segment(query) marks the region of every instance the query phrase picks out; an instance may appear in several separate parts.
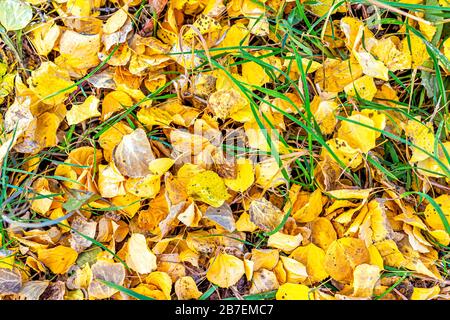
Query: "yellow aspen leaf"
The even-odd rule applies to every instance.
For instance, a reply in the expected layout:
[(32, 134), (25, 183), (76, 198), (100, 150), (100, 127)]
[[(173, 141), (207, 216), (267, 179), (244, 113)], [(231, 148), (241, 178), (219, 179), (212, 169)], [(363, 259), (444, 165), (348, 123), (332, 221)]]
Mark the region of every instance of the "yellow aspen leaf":
[(126, 193), (123, 183), (126, 179), (122, 176), (113, 163), (109, 165), (105, 165), (99, 164), (98, 188), (101, 196), (107, 198), (111, 198), (122, 195), (125, 195)]
[[(362, 163), (362, 157), (361, 152), (357, 149), (352, 148), (347, 142), (348, 141), (338, 138), (327, 140), (327, 144), (330, 149), (343, 164), (350, 168), (355, 169)], [(329, 151), (325, 148), (322, 148), (322, 156), (330, 161), (336, 162), (336, 161)]]
[(127, 252), (125, 260), (127, 264), (130, 268), (138, 273), (143, 274), (148, 274), (155, 270), (157, 266), (156, 262), (157, 262), (156, 256), (153, 253), (148, 247), (145, 237), (141, 234), (136, 233), (132, 234), (127, 243)]
[(385, 66), (383, 62), (377, 60), (368, 52), (362, 50), (358, 52), (354, 51), (353, 53), (356, 59), (357, 59), (361, 66), (364, 74), (370, 77), (377, 78), (386, 81), (390, 80), (388, 75), (389, 69)]
[(376, 246), (372, 244), (373, 245), (369, 245), (368, 248), (370, 259), (370, 265), (373, 265), (378, 266), (379, 269), (382, 270), (384, 269), (383, 259), (381, 255)]
[(360, 42), (362, 37), (366, 41), (368, 41), (374, 37), (373, 33), (369, 29), (368, 27), (364, 26), (363, 22), (353, 17), (348, 16), (341, 19), (340, 23), (341, 31), (345, 34), (347, 47), (351, 50), (355, 49), (355, 48)]
[(450, 243), (450, 236), (446, 231), (442, 230), (431, 230), (433, 231), (429, 231), (429, 234), (437, 240), (438, 242), (439, 243), (445, 246), (448, 246)]
[[(240, 46), (247, 46), (249, 39), (249, 32), (247, 28), (243, 23), (237, 22), (237, 23), (228, 28), (223, 28), (223, 32), (225, 36), (218, 46), (220, 48), (224, 48), (228, 52), (233, 52), (238, 51)], [(234, 47), (234, 49), (230, 49)]]
[(174, 289), (177, 296), (178, 300), (189, 300), (193, 299), (197, 300), (202, 294), (202, 292), (198, 290), (198, 288), (193, 278), (189, 276), (184, 276), (186, 277), (181, 277), (175, 282)]
[(77, 105), (73, 105), (71, 109), (67, 112), (66, 117), (67, 121), (69, 125), (74, 125), (91, 118), (100, 116), (101, 115), (98, 109), (99, 104), (100, 100), (94, 96), (90, 96), (81, 104)]
[(402, 46), (402, 51), (406, 53), (411, 53), (412, 68), (416, 68), (420, 66), (429, 59), (429, 54), (428, 54), (426, 45), (423, 42), (421, 38), (411, 32), (409, 35), (409, 43), (407, 38), (403, 39), (401, 44)]
[(315, 82), (319, 85), (321, 89), (327, 92), (340, 92), (349, 84), (363, 75), (362, 69), (359, 63), (356, 62), (349, 59), (343, 61), (332, 59), (326, 59), (321, 68), (316, 71), (315, 76)]
[(357, 266), (354, 270), (353, 275), (353, 292), (352, 296), (356, 297), (367, 298), (371, 297), (376, 283), (379, 279), (380, 275), (380, 270), (378, 266), (367, 264), (362, 264)]
[(144, 280), (146, 284), (153, 285), (164, 293), (166, 300), (171, 300), (172, 279), (170, 277), (166, 272), (156, 271), (150, 273)]
[(164, 175), (173, 165), (176, 162), (172, 159), (168, 158), (161, 158), (153, 160), (149, 164), (149, 169), (152, 174), (160, 176)]
[(125, 7), (120, 8), (106, 20), (105, 24), (102, 27), (104, 33), (110, 34), (115, 32), (119, 30), (125, 23), (128, 17), (128, 5), (123, 6)]
[(405, 128), (405, 133), (412, 143), (410, 147), (412, 151), (412, 155), (408, 162), (413, 163), (427, 159), (430, 155), (434, 153), (435, 138), (432, 126), (431, 124), (423, 124), (419, 116), (415, 119), (411, 119), (406, 123)]
[(49, 62), (43, 62), (38, 69), (32, 71), (31, 76), (32, 77), (27, 80), (31, 90), (41, 99), (43, 103), (50, 105), (56, 105), (64, 102), (68, 95), (76, 89), (71, 85), (75, 84), (70, 80), (70, 74), (65, 70), (60, 68), (52, 62), (48, 61)]
[(353, 97), (359, 97), (363, 99), (371, 101), (377, 92), (377, 89), (374, 82), (373, 77), (366, 75), (364, 75), (344, 87), (344, 90), (347, 95)]
[(122, 137), (133, 132), (131, 128), (122, 122), (118, 122), (112, 126), (99, 136), (98, 142), (103, 150), (104, 155), (106, 160), (109, 162), (112, 160), (112, 156), (114, 148), (122, 141)]
[(31, 33), (31, 41), (34, 47), (39, 55), (46, 56), (52, 51), (54, 47), (56, 42), (60, 35), (60, 27), (52, 21), (33, 26)]
[(141, 198), (130, 193), (126, 193), (125, 195), (120, 195), (112, 198), (111, 201), (112, 202), (114, 206), (118, 207), (117, 210), (124, 213), (130, 218), (131, 218), (137, 213), (140, 208), (141, 204), (140, 202)]
[(250, 219), (250, 215), (246, 212), (245, 212), (243, 213), (242, 213), (238, 220), (236, 222), (236, 230), (242, 232), (255, 232), (258, 227), (257, 225), (253, 223)]
[(53, 197), (49, 187), (48, 180), (44, 178), (38, 178), (33, 184), (33, 188), (35, 192), (35, 195), (33, 195), (33, 198), (37, 198), (31, 201), (31, 209), (40, 214), (45, 215), (49, 212), (53, 202)]
[(328, 247), (324, 261), (324, 267), (327, 273), (329, 273), (332, 278), (338, 281), (347, 282), (351, 282), (353, 279), (353, 271), (358, 265), (369, 262), (370, 257), (367, 248), (362, 240), (355, 238), (345, 237), (337, 240)]
[[(446, 230), (442, 219), (434, 207), (430, 202), (426, 207), (424, 213), (426, 222), (432, 229), (437, 230)], [(441, 209), (448, 223), (450, 223), (450, 195), (444, 194), (434, 199), (434, 200), (438, 205)]]
[(123, 91), (112, 91), (107, 94), (103, 99), (102, 104), (102, 120), (106, 120), (112, 116), (116, 112), (122, 111), (127, 109), (127, 107), (131, 107), (133, 105), (133, 101), (131, 97), (127, 93)]
[(279, 260), (279, 251), (275, 249), (252, 249), (251, 254), (251, 260), (253, 263), (253, 270), (256, 271), (263, 268), (265, 269), (272, 270), (277, 264)]
[(125, 183), (125, 188), (127, 192), (137, 197), (146, 198), (153, 198), (159, 193), (161, 184), (161, 180), (159, 175), (154, 175), (150, 174), (143, 177), (137, 178), (128, 178)]
[(305, 285), (301, 284), (285, 283), (278, 288), (276, 295), (276, 300), (314, 300), (309, 298), (309, 291), (310, 289)]
[(338, 107), (337, 103), (333, 101), (322, 101), (317, 95), (311, 103), (311, 111), (323, 134), (329, 134), (333, 133), (337, 122), (335, 115), (335, 112)]
[(137, 293), (148, 297), (157, 300), (165, 300), (167, 299), (164, 293), (160, 290), (155, 288), (155, 286), (142, 283), (132, 290)]
[(396, 243), (392, 240), (386, 240), (374, 244), (383, 259), (383, 263), (388, 266), (400, 268), (398, 267), (404, 267), (407, 262), (405, 258), (398, 248)]
[(244, 258), (244, 263), (245, 275), (247, 279), (247, 281), (251, 281), (253, 277), (254, 271), (254, 262), (250, 260)]
[(70, 282), (74, 288), (79, 289), (83, 288), (84, 289), (88, 289), (93, 277), (93, 274), (88, 262), (84, 265), (75, 271), (75, 273), (68, 279), (71, 279)]
[(38, 250), (38, 259), (54, 273), (57, 274), (65, 274), (69, 269), (75, 262), (79, 254), (73, 249), (61, 245), (51, 249), (42, 249)]
[(433, 177), (437, 178), (447, 175), (442, 166), (443, 165), (449, 168), (450, 166), (449, 160), (447, 159), (446, 154), (450, 154), (450, 143), (448, 141), (438, 145), (438, 153), (439, 154), (435, 155), (441, 163), (440, 165), (437, 160), (433, 157), (429, 157), (424, 160), (417, 162), (417, 167), (419, 172), (423, 175), (429, 177)]
[(337, 138), (344, 140), (353, 148), (357, 149), (364, 153), (366, 153), (372, 149), (376, 146), (376, 131), (374, 130), (375, 124), (373, 120), (365, 116), (360, 114), (356, 114), (348, 117), (348, 121), (342, 121), (337, 133)]
[(440, 289), (438, 285), (436, 285), (430, 288), (422, 288), (414, 287), (413, 292), (411, 298), (411, 300), (429, 300), (434, 298), (440, 293)]
[(67, 65), (73, 68), (80, 69), (86, 69), (94, 67), (98, 65), (100, 61), (98, 57), (98, 53), (100, 50), (100, 34), (88, 35), (75, 32), (71, 30), (67, 30), (62, 35), (59, 42), (59, 49), (61, 54), (59, 62), (59, 65)]
[[(301, 74), (300, 67), (299, 69), (299, 65), (296, 60), (297, 59), (286, 59), (284, 62), (283, 67), (287, 67), (286, 68), (290, 67), (289, 73), (289, 77), (294, 80), (295, 79), (299, 79)], [(304, 72), (308, 74), (316, 71), (323, 66), (322, 65), (322, 64), (318, 62), (311, 59), (306, 58), (302, 58), (301, 61), (301, 66)]]
[(443, 48), (444, 54), (447, 58), (448, 59), (450, 60), (450, 37), (446, 39), (443, 43)]
[(192, 227), (196, 227), (203, 216), (202, 215), (199, 211), (194, 202), (192, 202), (187, 208), (178, 214), (177, 219), (187, 226)]
[[(213, 18), (209, 16), (202, 14), (200, 14), (196, 19), (193, 24), (193, 28), (194, 27), (202, 34), (210, 33), (221, 30), (221, 26), (219, 22)], [(192, 29), (188, 29), (188, 31), (184, 34), (183, 38), (186, 40), (191, 39), (197, 35), (197, 33)]]
[(55, 113), (46, 112), (38, 116), (36, 124), (35, 136), (40, 148), (46, 148), (56, 146), (58, 142), (57, 131), (61, 121)]
[(236, 162), (236, 167), (237, 175), (235, 179), (229, 179), (225, 178), (224, 181), (226, 186), (232, 190), (238, 192), (243, 192), (250, 188), (254, 182), (254, 178), (253, 165), (251, 159), (239, 158)]
[(305, 265), (308, 276), (308, 278), (311, 283), (315, 283), (323, 280), (329, 276), (328, 272), (324, 269), (325, 252), (324, 250), (311, 243), (310, 244), (296, 248), (290, 255), (289, 257), (293, 258)]
[(120, 286), (122, 286), (124, 282), (125, 278), (125, 266), (121, 263), (116, 263), (104, 260), (97, 260), (91, 267), (93, 278), (88, 288), (89, 298), (92, 299), (104, 299), (109, 298), (119, 291), (118, 290), (107, 285), (102, 282), (102, 280), (110, 282)]
[(250, 288), (249, 293), (252, 295), (261, 293), (278, 289), (279, 285), (277, 278), (274, 272), (266, 269), (261, 269), (261, 270), (254, 272), (252, 279), (252, 284)]
[(293, 283), (300, 283), (304, 281), (308, 276), (306, 269), (306, 268), (302, 263), (295, 259), (284, 256), (280, 256), (280, 259), (283, 265), (283, 267), (286, 272), (286, 282)]
[(327, 194), (334, 198), (341, 199), (358, 199), (360, 200), (367, 199), (372, 191), (372, 189), (341, 189), (337, 190), (327, 191)]
[(309, 197), (308, 202), (297, 211), (293, 212), (293, 216), (296, 221), (303, 223), (314, 221), (318, 217), (322, 211), (323, 206), (322, 201), (322, 193), (320, 189), (316, 189), (313, 193), (311, 193)]
[(139, 111), (137, 115), (139, 120), (146, 125), (151, 126), (169, 126), (173, 120), (173, 116), (168, 112), (160, 108), (154, 107), (150, 107), (148, 108), (143, 108)]
[[(283, 175), (282, 170), (276, 160), (272, 158), (271, 159), (262, 161), (256, 164), (255, 169), (256, 184), (264, 188), (270, 187), (274, 188), (283, 184), (287, 181), (286, 180)], [(284, 168), (289, 176), (289, 168), (286, 167)]]
[(209, 98), (208, 102), (209, 106), (213, 111), (215, 116), (220, 119), (224, 119), (228, 118), (233, 114), (242, 110), (249, 106), (249, 102), (237, 91), (232, 89), (220, 89), (212, 94)]
[[(246, 83), (250, 85), (257, 86), (262, 86), (267, 83), (271, 80), (270, 76), (266, 72), (266, 70), (264, 66), (253, 61), (242, 63), (242, 75)], [(258, 58), (271, 52), (264, 50), (254, 52), (253, 56), (257, 59), (261, 59), (261, 61), (274, 67), (272, 71), (276, 77), (280, 72), (276, 70), (281, 70), (282, 66), (280, 58), (275, 56), (271, 56), (266, 58)]]
[(267, 246), (279, 249), (283, 251), (284, 252), (289, 253), (299, 246), (303, 238), (302, 234), (300, 233), (296, 235), (290, 235), (279, 232), (277, 232), (271, 235), (270, 235), (267, 242)]
[(206, 278), (212, 283), (222, 288), (228, 288), (236, 284), (245, 273), (245, 270), (243, 261), (236, 257), (229, 254), (224, 253), (220, 253), (215, 257), (211, 258), (210, 263), (208, 270), (206, 274)]
[(337, 239), (337, 234), (330, 220), (320, 217), (311, 222), (311, 242), (324, 250), (327, 250), (331, 243)]
[(378, 40), (372, 39), (370, 41), (371, 45), (370, 52), (378, 58), (390, 71), (394, 72), (400, 70), (411, 69), (411, 56), (409, 52), (400, 49), (393, 39), (395, 37), (390, 37), (383, 39)]
[(436, 32), (436, 26), (435, 26), (431, 24), (426, 24), (423, 22), (419, 21), (419, 28), (422, 33), (428, 41), (431, 41), (433, 38)]
[(187, 193), (191, 196), (196, 200), (204, 202), (214, 207), (220, 207), (230, 196), (227, 191), (224, 181), (218, 174), (212, 171), (206, 170), (208, 171), (201, 172), (192, 177), (187, 187)]

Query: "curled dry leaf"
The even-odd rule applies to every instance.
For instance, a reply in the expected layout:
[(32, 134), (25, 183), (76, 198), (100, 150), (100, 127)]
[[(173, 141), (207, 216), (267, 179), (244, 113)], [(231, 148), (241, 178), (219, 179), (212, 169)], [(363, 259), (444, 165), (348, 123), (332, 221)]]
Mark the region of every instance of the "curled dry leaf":
[(20, 290), (19, 295), (23, 300), (39, 300), (40, 297), (44, 292), (47, 288), (49, 284), (49, 281), (29, 281), (24, 284), (22, 289)]
[(280, 225), (283, 219), (284, 215), (280, 209), (264, 198), (252, 201), (249, 208), (250, 220), (252, 222), (263, 230), (268, 232), (273, 230)]
[(144, 130), (139, 128), (132, 133), (123, 136), (121, 141), (117, 146), (114, 152), (113, 159), (116, 166), (122, 175), (133, 178), (141, 178), (151, 173), (148, 167), (150, 162), (155, 159), (151, 147)]
[(174, 285), (176, 295), (177, 295), (178, 300), (186, 300), (197, 299), (203, 294), (198, 289), (196, 284), (193, 278), (189, 276), (184, 276), (186, 277), (180, 277), (175, 283), (175, 287)]
[(118, 290), (111, 287), (103, 283), (102, 280), (110, 282), (120, 286), (123, 285), (125, 278), (125, 269), (122, 263), (115, 263), (107, 261), (100, 260), (91, 266), (92, 271), (93, 279), (88, 288), (88, 293), (90, 298), (97, 299), (105, 299), (110, 297), (115, 294)]
[(236, 229), (236, 225), (231, 208), (230, 207), (227, 203), (224, 203), (223, 205), (217, 208), (213, 207), (209, 207), (206, 211), (204, 217), (218, 224), (226, 230), (230, 232), (232, 232)]
[(22, 285), (22, 278), (20, 274), (20, 273), (13, 269), (13, 270), (8, 269), (4, 268), (0, 268), (0, 294), (4, 295), (9, 294), (15, 294), (20, 292)]

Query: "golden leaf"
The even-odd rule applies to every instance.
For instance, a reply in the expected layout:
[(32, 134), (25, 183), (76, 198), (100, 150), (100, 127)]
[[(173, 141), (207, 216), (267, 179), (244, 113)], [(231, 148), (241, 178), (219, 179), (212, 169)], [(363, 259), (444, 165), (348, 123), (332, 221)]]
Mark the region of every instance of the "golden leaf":
[(192, 177), (187, 187), (187, 193), (191, 196), (196, 200), (204, 202), (214, 207), (219, 207), (228, 199), (230, 195), (228, 193), (223, 179), (218, 176), (217, 173), (208, 170), (208, 171), (201, 172)]
[(27, 80), (31, 90), (41, 99), (43, 103), (50, 105), (56, 105), (64, 102), (68, 95), (76, 89), (72, 86), (74, 83), (70, 79), (69, 73), (65, 70), (60, 68), (54, 63), (49, 61), (50, 62), (43, 62), (37, 70), (32, 71), (31, 76), (32, 77)]
[(143, 234), (133, 233), (127, 243), (127, 252), (125, 260), (128, 266), (133, 270), (141, 274), (146, 274), (150, 273), (155, 270), (157, 266), (156, 261), (156, 257), (150, 249), (148, 248), (147, 243), (145, 238)]
[(276, 295), (276, 300), (310, 300), (309, 295), (309, 288), (306, 286), (302, 284), (285, 283), (278, 288)]
[(369, 253), (363, 241), (359, 239), (346, 237), (337, 240), (331, 244), (327, 250), (324, 262), (324, 266), (327, 273), (329, 273), (332, 278), (338, 281), (347, 282), (352, 281), (354, 269), (359, 265), (364, 263), (368, 263), (370, 258)]
[(224, 253), (220, 253), (215, 257), (211, 258), (210, 263), (208, 270), (206, 274), (206, 278), (212, 283), (222, 288), (228, 288), (236, 284), (239, 280), (245, 273), (245, 270), (243, 261), (234, 256)]
[(380, 276), (380, 270), (378, 266), (367, 264), (361, 264), (354, 269), (353, 276), (354, 281), (353, 286), (354, 290), (352, 296), (357, 297), (368, 298), (372, 296), (375, 285), (378, 280)]
[(181, 277), (175, 282), (174, 289), (177, 296), (178, 300), (185, 300), (198, 299), (202, 294), (202, 292), (198, 290), (197, 286), (193, 278), (189, 276), (184, 276), (186, 277)]
[(81, 104), (72, 106), (71, 110), (67, 111), (66, 118), (69, 125), (74, 125), (91, 118), (100, 116), (101, 115), (97, 108), (99, 104), (99, 99), (94, 96), (90, 96)]
[(309, 282), (313, 283), (321, 281), (328, 277), (328, 273), (324, 267), (325, 251), (322, 249), (311, 243), (306, 246), (302, 246), (297, 248), (288, 256), (300, 262), (305, 265), (308, 276)]
[(337, 239), (337, 234), (330, 220), (320, 217), (311, 222), (311, 242), (324, 250), (327, 250), (331, 243)]
[[(432, 204), (431, 203), (426, 206), (424, 213), (426, 222), (432, 229), (437, 230), (446, 230), (442, 219)], [(450, 223), (450, 195), (444, 194), (434, 199), (434, 200), (438, 205), (441, 209), (448, 223)]]
[(75, 262), (79, 254), (73, 249), (61, 245), (51, 249), (42, 249), (38, 250), (38, 259), (54, 273), (57, 274), (62, 274), (66, 273), (69, 269)]

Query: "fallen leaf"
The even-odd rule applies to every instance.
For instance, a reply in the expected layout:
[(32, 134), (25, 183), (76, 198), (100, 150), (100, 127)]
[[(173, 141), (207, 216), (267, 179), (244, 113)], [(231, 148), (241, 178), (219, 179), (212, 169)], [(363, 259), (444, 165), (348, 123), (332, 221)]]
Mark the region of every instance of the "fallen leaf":
[(156, 263), (157, 260), (155, 255), (153, 253), (148, 247), (144, 235), (135, 233), (136, 234), (132, 234), (127, 244), (127, 250), (126, 261), (128, 266), (135, 271), (141, 274), (146, 274), (150, 273), (155, 270), (157, 266)]
[(69, 269), (75, 262), (79, 254), (73, 249), (61, 245), (51, 249), (40, 249), (38, 252), (38, 259), (54, 273), (57, 274), (65, 274)]
[(236, 257), (225, 253), (220, 253), (215, 257), (211, 258), (210, 263), (208, 270), (206, 274), (206, 278), (212, 283), (220, 287), (224, 288), (228, 288), (236, 284), (239, 280), (245, 273), (244, 265), (243, 261)]

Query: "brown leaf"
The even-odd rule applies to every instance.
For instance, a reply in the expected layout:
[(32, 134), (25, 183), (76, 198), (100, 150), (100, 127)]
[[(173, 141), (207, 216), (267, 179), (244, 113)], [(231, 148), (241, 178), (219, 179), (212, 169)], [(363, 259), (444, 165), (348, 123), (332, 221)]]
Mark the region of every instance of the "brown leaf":
[(249, 212), (251, 221), (263, 230), (267, 232), (274, 230), (282, 221), (284, 216), (283, 212), (280, 209), (264, 198), (255, 200), (250, 204)]
[(205, 217), (213, 221), (218, 224), (225, 229), (230, 232), (233, 232), (236, 228), (235, 220), (232, 211), (230, 207), (227, 203), (224, 203), (223, 205), (217, 208), (211, 206), (206, 210)]
[(20, 273), (16, 272), (15, 270), (11, 270), (4, 268), (0, 268), (0, 294), (14, 294), (19, 292), (22, 286), (22, 279)]
[(134, 131), (133, 133), (123, 136), (122, 140), (116, 148), (113, 155), (113, 159), (116, 166), (122, 175), (134, 178), (143, 177), (151, 173), (148, 167), (150, 161), (155, 160), (151, 147), (144, 130), (139, 128)]

